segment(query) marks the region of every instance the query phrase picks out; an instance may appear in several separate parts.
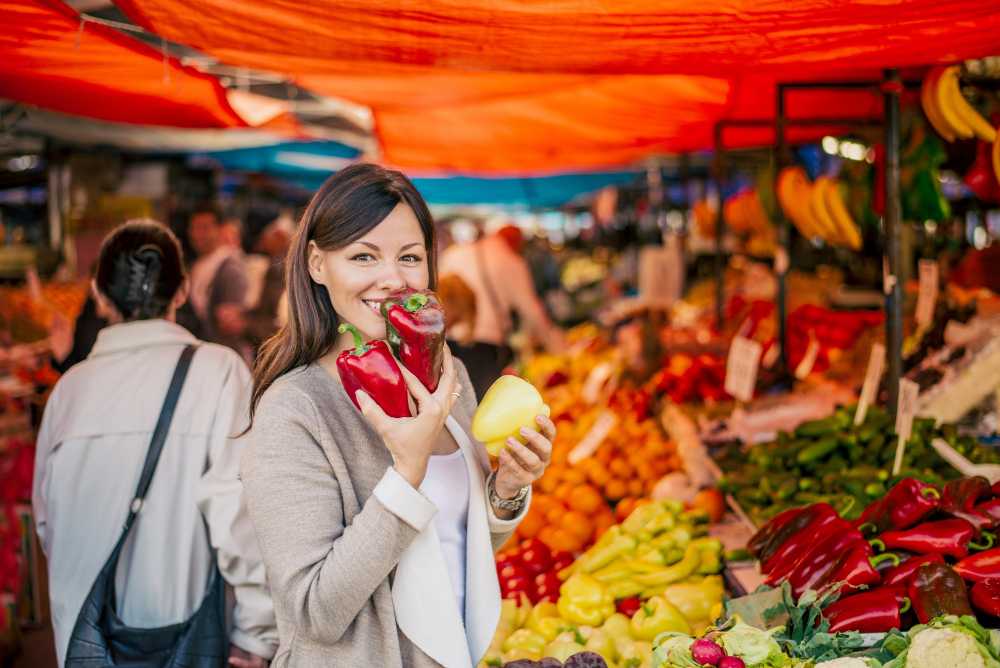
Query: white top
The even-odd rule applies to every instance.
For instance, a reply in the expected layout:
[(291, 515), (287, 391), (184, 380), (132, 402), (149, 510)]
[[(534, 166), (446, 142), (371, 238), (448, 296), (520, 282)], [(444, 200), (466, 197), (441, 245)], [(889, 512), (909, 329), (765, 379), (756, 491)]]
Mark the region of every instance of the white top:
[(434, 517), (434, 524), (458, 606), (459, 615), (464, 619), (466, 581), (466, 545), (470, 487), (468, 470), (461, 447), (451, 454), (430, 457), (425, 477), (420, 486), (420, 490), (436, 507), (438, 511)]
[[(244, 441), (231, 438), (245, 428), (251, 382), (247, 366), (231, 349), (203, 342), (194, 356), (150, 490), (120, 560), (116, 583), (119, 612), (127, 624), (144, 628), (178, 622), (190, 616), (204, 597), (212, 557), (204, 525), (207, 521), (221, 573), (235, 593), (231, 642), (257, 655), (271, 658), (277, 646), (275, 619), (255, 534), (242, 504), (242, 486), (237, 476)], [(162, 319), (112, 325), (102, 330), (89, 357), (69, 370), (58, 382), (46, 407), (38, 439), (32, 502), (40, 541), (48, 558), (51, 608), (59, 666), (63, 665), (68, 641), (82, 604), (120, 534), (170, 380), (184, 345), (198, 341), (185, 329)]]
[[(504, 344), (512, 326), (509, 314), (511, 310), (517, 311), (524, 323), (535, 336), (544, 341), (550, 333), (551, 324), (536, 293), (528, 265), (523, 258), (515, 253), (500, 236), (493, 235), (468, 244), (456, 244), (449, 247), (441, 254), (438, 269), (440, 275), (458, 275), (469, 287), (476, 296), (476, 313), (473, 340), (499, 345)], [(491, 283), (498, 305), (494, 302), (483, 278), (484, 273)]]

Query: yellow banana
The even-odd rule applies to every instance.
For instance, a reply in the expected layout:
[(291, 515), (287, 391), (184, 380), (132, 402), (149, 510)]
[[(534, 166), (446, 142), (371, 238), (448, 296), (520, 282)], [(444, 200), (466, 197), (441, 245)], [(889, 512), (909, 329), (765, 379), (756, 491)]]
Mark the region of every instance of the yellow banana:
[(823, 191), (826, 198), (827, 207), (832, 217), (837, 224), (840, 235), (851, 249), (856, 251), (861, 249), (862, 241), (860, 233), (849, 212), (842, 196), (839, 183), (830, 178), (824, 185)]
[(953, 73), (941, 83), (947, 88), (946, 93), (951, 104), (951, 108), (955, 113), (972, 131), (979, 139), (991, 143), (995, 140), (997, 134), (996, 130), (965, 98), (961, 92), (957, 76), (957, 68), (952, 66), (949, 70)]
[(811, 225), (811, 217), (808, 213), (807, 203), (802, 196), (803, 190), (809, 187), (808, 178), (803, 169), (799, 167), (787, 167), (780, 172), (776, 188), (779, 203), (785, 214), (792, 222), (804, 237), (811, 238), (818, 236), (819, 231)]
[(945, 122), (953, 128), (957, 137), (965, 139), (974, 137), (974, 131), (957, 112), (954, 108), (953, 90), (957, 90), (957, 66), (944, 67), (938, 76), (935, 91), (935, 100)]
[(810, 199), (810, 210), (813, 214), (814, 219), (819, 223), (823, 230), (823, 237), (830, 245), (840, 245), (843, 241), (838, 232), (838, 227), (827, 208), (826, 197), (824, 193), (827, 177), (821, 177), (813, 184)]
[(937, 106), (934, 93), (937, 78), (942, 68), (934, 68), (928, 72), (922, 83), (920, 95), (921, 105), (928, 120), (937, 133), (948, 142), (955, 142), (956, 136), (952, 129), (944, 120)]

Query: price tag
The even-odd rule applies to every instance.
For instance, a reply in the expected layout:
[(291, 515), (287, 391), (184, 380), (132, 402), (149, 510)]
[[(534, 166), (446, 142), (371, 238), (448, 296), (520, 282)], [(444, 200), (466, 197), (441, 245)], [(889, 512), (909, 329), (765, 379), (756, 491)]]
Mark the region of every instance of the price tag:
[(918, 326), (927, 327), (932, 323), (939, 286), (939, 272), (938, 263), (934, 260), (919, 260), (919, 290), (915, 316)]
[(757, 374), (762, 352), (762, 347), (760, 343), (737, 335), (733, 340), (729, 351), (724, 388), (727, 393), (742, 401), (750, 401), (753, 396)]
[(592, 427), (568, 455), (569, 464), (574, 465), (591, 456), (599, 447), (618, 422), (617, 414), (609, 410), (605, 410), (598, 415)]
[(803, 380), (809, 376), (815, 364), (820, 348), (819, 342), (811, 331), (810, 333), (810, 341), (805, 354), (796, 369), (794, 375), (799, 380)]
[(602, 389), (613, 374), (614, 366), (611, 362), (604, 362), (595, 366), (588, 375), (581, 390), (581, 398), (588, 404), (592, 404), (596, 403), (600, 396)]
[(786, 274), (789, 268), (790, 264), (789, 256), (784, 247), (778, 247), (775, 252), (774, 261), (774, 272), (777, 274)]
[(872, 347), (865, 377), (854, 419), (854, 426), (861, 425), (865, 419), (868, 407), (874, 400), (885, 365), (885, 345), (876, 342)]
[(763, 355), (762, 364), (765, 369), (769, 369), (772, 368), (779, 358), (781, 351), (780, 343), (774, 342)]
[(897, 281), (896, 276), (890, 272), (888, 261), (887, 257), (883, 257), (883, 288), (884, 294), (888, 296), (892, 293)]
[(893, 475), (898, 475), (902, 465), (906, 442), (911, 434), (913, 421), (917, 408), (917, 401), (919, 394), (919, 385), (907, 379), (900, 379), (895, 429), (898, 435), (898, 440), (893, 469)]

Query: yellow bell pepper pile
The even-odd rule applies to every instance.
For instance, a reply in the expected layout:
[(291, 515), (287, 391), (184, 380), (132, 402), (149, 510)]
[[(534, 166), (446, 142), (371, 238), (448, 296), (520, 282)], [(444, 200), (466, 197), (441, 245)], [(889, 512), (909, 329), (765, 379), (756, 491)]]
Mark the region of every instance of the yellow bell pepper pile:
[[(721, 615), (723, 594), (721, 544), (715, 539), (707, 537), (703, 514), (684, 512), (682, 504), (671, 501), (657, 501), (636, 508), (622, 524), (611, 527), (595, 544), (559, 575), (563, 580), (557, 603), (545, 602), (532, 606), (528, 600), (504, 600), (496, 634), (479, 667), (496, 666), (519, 659), (538, 660), (551, 655), (561, 661), (578, 652), (593, 651), (603, 656), (611, 668), (647, 668), (651, 662), (652, 640), (662, 632), (671, 631), (698, 635)], [(615, 611), (615, 600), (636, 596), (645, 601), (631, 619)]]

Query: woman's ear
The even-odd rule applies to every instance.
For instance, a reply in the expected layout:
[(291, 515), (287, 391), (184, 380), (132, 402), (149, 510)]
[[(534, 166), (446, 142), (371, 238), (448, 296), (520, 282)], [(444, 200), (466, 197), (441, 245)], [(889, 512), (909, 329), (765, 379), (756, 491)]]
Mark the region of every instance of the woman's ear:
[(323, 271), (325, 260), (325, 254), (314, 241), (309, 241), (308, 247), (307, 260), (309, 274), (313, 281), (319, 284), (323, 284)]
[(100, 290), (97, 286), (96, 280), (92, 279), (90, 283), (90, 291), (95, 302), (97, 315), (113, 324), (123, 321), (123, 319), (117, 308), (114, 305)]
[(190, 281), (189, 277), (185, 277), (171, 301), (170, 310), (175, 311), (183, 306), (188, 300), (190, 292)]

